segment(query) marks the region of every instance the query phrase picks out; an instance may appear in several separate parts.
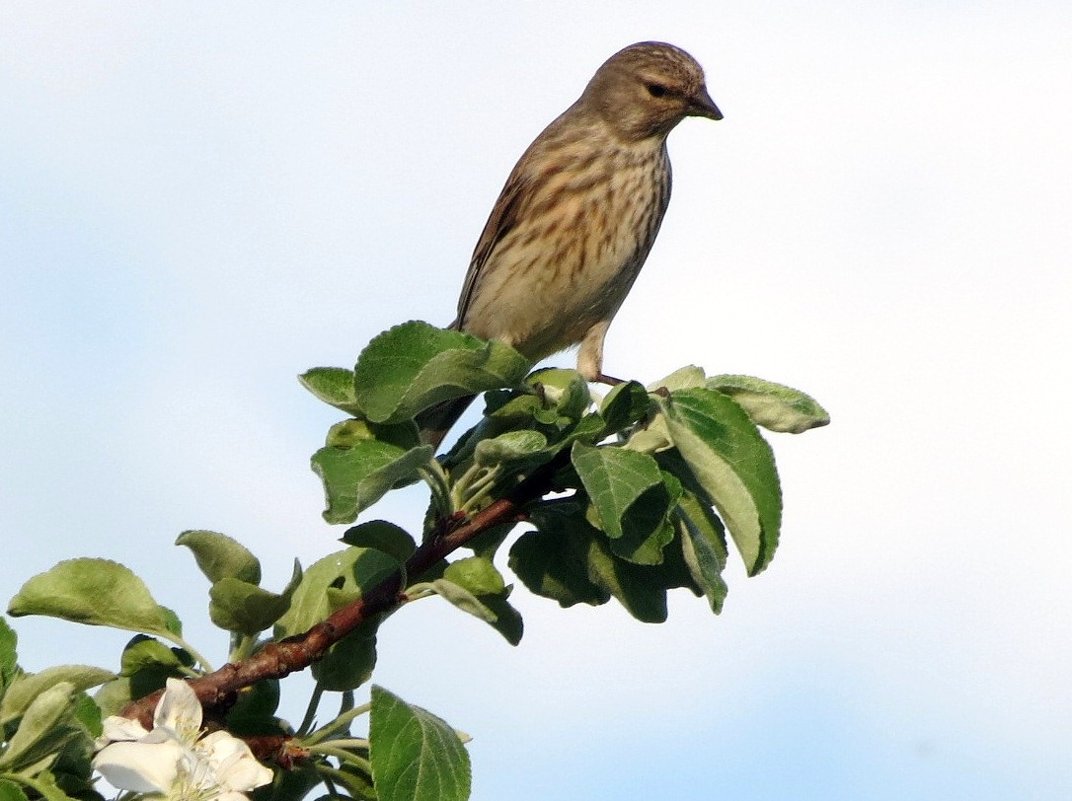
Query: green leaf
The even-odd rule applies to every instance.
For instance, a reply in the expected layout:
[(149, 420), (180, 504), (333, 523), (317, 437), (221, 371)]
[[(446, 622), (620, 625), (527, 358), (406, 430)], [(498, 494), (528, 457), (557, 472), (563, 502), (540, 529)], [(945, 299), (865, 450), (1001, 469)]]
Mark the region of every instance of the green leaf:
[(609, 541), (609, 547), (614, 554), (634, 564), (655, 565), (663, 563), (663, 549), (674, 539), (675, 530), (667, 518), (681, 491), (680, 484), (674, 476), (665, 473), (662, 481), (641, 494), (635, 502), (629, 506), (621, 521), (622, 535)]
[(383, 552), (369, 548), (350, 547), (323, 557), (306, 570), (292, 597), (290, 608), (276, 623), (275, 631), (277, 639), (303, 633), (326, 618), (342, 604), (358, 597), (398, 569), (398, 563)]
[(5, 688), (16, 673), (17, 667), (17, 633), (0, 617), (0, 694), (2, 694)]
[(622, 536), (622, 518), (637, 499), (648, 490), (663, 483), (658, 465), (652, 457), (646, 454), (613, 446), (594, 447), (577, 441), (572, 446), (571, 460), (595, 509), (600, 528), (612, 539)]
[(377, 422), (398, 422), (412, 418), (419, 412), (440, 402), (497, 388), (517, 386), (531, 365), (521, 354), (501, 342), (486, 342), (461, 332), (439, 329), (421, 321), (412, 321), (392, 328), (373, 339), (359, 357), (354, 373), (356, 400), (370, 420)]
[(13, 782), (4, 778), (0, 778), (0, 801), (28, 801), (27, 796), (19, 786)]
[(183, 648), (168, 648), (159, 642), (140, 635), (133, 638), (124, 649), (121, 660), (122, 679), (105, 684), (96, 694), (95, 699), (102, 709), (107, 709), (107, 714), (113, 714), (121, 708), (132, 698), (141, 698), (165, 687), (167, 678), (189, 678), (195, 659)]
[(781, 514), (780, 487), (771, 449), (741, 407), (727, 396), (710, 389), (689, 389), (672, 392), (669, 401), (659, 400), (670, 434), (677, 449), (698, 484), (713, 502), (740, 552), (749, 575), (755, 575), (768, 565), (777, 546)]
[(102, 716), (100, 708), (88, 694), (83, 692), (78, 694), (75, 700), (73, 713), (75, 719), (83, 728), (89, 737), (95, 738), (102, 734)]
[(416, 549), (416, 544), (412, 536), (399, 526), (384, 520), (375, 520), (362, 523), (347, 530), (340, 540), (346, 544), (363, 548), (374, 548), (387, 554), (401, 563), (405, 563)]
[(488, 623), (494, 623), (496, 619), (495, 614), (483, 604), (473, 593), (461, 586), (445, 579), (437, 579), (431, 582), (437, 594), (444, 598), (456, 607)]
[(474, 461), (481, 466), (490, 467), (500, 464), (529, 459), (547, 448), (547, 438), (538, 431), (529, 430), (507, 432), (490, 439), (483, 439), (476, 444), (474, 451)]
[(598, 440), (602, 439), (606, 430), (606, 424), (599, 412), (593, 412), (584, 416), (568, 429), (564, 431), (562, 439), (554, 444), (553, 448), (555, 453), (562, 449), (570, 446), (575, 442), (583, 442), (587, 444), (594, 445)]
[(651, 401), (648, 393), (640, 383), (635, 381), (630, 381), (614, 386), (603, 401), (600, 407), (600, 412), (606, 423), (607, 433), (612, 433), (620, 431), (646, 417), (651, 406)]
[(174, 611), (167, 607), (161, 606), (160, 608), (164, 617), (167, 627), (168, 632), (178, 637), (182, 637), (182, 623), (178, 616)]
[(503, 593), (506, 589), (505, 582), (501, 574), (494, 566), (490, 560), (477, 556), (455, 560), (444, 570), (444, 578), (465, 588), (476, 595), (495, 595)]
[[(65, 741), (59, 750), (58, 756), (51, 764), (47, 771), (37, 775), (34, 780), (38, 789), (53, 780), (57, 789), (65, 795), (85, 801), (105, 801), (94, 788), (94, 780), (91, 762), (94, 752), (94, 739), (102, 734), (102, 720), (100, 710), (89, 696), (80, 692), (75, 698), (71, 717), (63, 733)], [(41, 790), (46, 797), (51, 790)]]
[(516, 646), (522, 639), (524, 627), (523, 620), (519, 612), (509, 603), (508, 598), (511, 593), (512, 587), (508, 587), (503, 594), (479, 596), (480, 601), (494, 616), (494, 620), (487, 622), (510, 644)]
[[(485, 417), (497, 426), (491, 430), (491, 436), (510, 429), (535, 428), (551, 436), (554, 429), (562, 429), (574, 423), (579, 416), (577, 409), (577, 393), (567, 384), (559, 388), (545, 386), (535, 378), (543, 373), (539, 370), (525, 378), (524, 387), (508, 391), (504, 390), (489, 391), (485, 396)], [(561, 371), (576, 375), (575, 371)], [(561, 402), (563, 410), (558, 407)], [(588, 391), (585, 384), (584, 391)]]
[[(44, 801), (78, 801), (60, 787), (52, 773), (39, 767), (40, 772), (33, 776), (33, 780), (31, 786), (37, 799), (38, 795)], [(32, 775), (37, 772), (33, 768), (28, 771), (24, 769), (22, 773)], [(97, 793), (91, 793), (90, 798), (97, 797)]]
[(520, 615), (508, 601), (512, 588), (506, 585), (501, 574), (488, 559), (481, 556), (475, 556), (454, 561), (447, 566), (442, 577), (431, 582), (438, 594), (458, 608), (488, 623), (513, 645), (519, 644), (523, 632), (523, 622)]
[(535, 388), (550, 405), (558, 415), (574, 420), (580, 418), (591, 404), (591, 394), (588, 383), (577, 370), (557, 368), (545, 368), (533, 372), (525, 380), (526, 384)]
[[(290, 604), (290, 594), (279, 595), (235, 578), (225, 577), (214, 583), (210, 589), (210, 618), (215, 625), (225, 630), (253, 636), (268, 628), (286, 612)], [(291, 584), (295, 585), (301, 574), (300, 569)]]
[(696, 365), (688, 365), (677, 370), (664, 378), (649, 385), (647, 390), (654, 392), (662, 390), (671, 392), (679, 390), (704, 387), (706, 382), (705, 371)]
[(553, 424), (558, 418), (557, 412), (549, 408), (545, 400), (534, 391), (526, 389), (496, 390), (487, 392), (484, 396), (485, 404), (483, 415), (485, 420), (476, 427), (479, 431), (490, 423), (495, 423), (496, 427), (492, 431), (491, 436), (513, 428), (522, 428), (530, 426), (534, 420), (543, 423)]
[(0, 702), (0, 725), (5, 725), (23, 714), (34, 699), (52, 687), (62, 684), (69, 685), (76, 693), (102, 684), (115, 678), (114, 673), (97, 667), (81, 665), (62, 665), (49, 668), (35, 674), (23, 673), (15, 678)]
[(8, 611), (12, 616), (45, 615), (85, 624), (107, 626), (132, 631), (163, 635), (169, 634), (166, 611), (155, 602), (144, 583), (131, 571), (120, 563), (102, 559), (81, 558), (61, 562), (50, 570), (29, 579), (11, 601)]
[[(64, 730), (64, 724), (71, 718), (76, 691), (73, 685), (67, 682), (61, 682), (48, 688), (34, 698), (24, 712), (18, 728), (9, 740), (7, 748), (0, 757), (0, 771), (18, 771), (45, 759), (50, 755), (54, 758), (71, 733)], [(48, 768), (46, 763), (41, 769)]]
[(523, 622), (520, 615), (509, 603), (507, 599), (510, 593), (508, 588), (496, 595), (479, 595), (456, 583), (445, 579), (435, 579), (431, 583), (437, 594), (459, 609), (487, 623), (498, 632), (512, 645), (518, 645), (523, 634)]
[(716, 614), (721, 612), (728, 589), (722, 575), (727, 559), (727, 555), (724, 531), (721, 522), (711, 509), (710, 505), (700, 500), (695, 494), (685, 491), (679, 499), (674, 517), (678, 527), (684, 559), (693, 580), (702, 591)]
[(233, 578), (249, 584), (258, 585), (261, 579), (261, 566), (258, 559), (247, 549), (235, 540), (225, 535), (216, 532), (199, 530), (182, 532), (176, 540), (176, 545), (188, 547), (193, 553), (198, 566), (211, 583), (215, 583), (224, 578)]
[(160, 683), (154, 688), (142, 692), (133, 690), (133, 682), (131, 678), (122, 677), (105, 684), (94, 694), (93, 700), (100, 708), (102, 715), (106, 716), (118, 714), (122, 710), (134, 699), (143, 697), (154, 689), (158, 689), (164, 686), (164, 678), (161, 678)]
[(362, 419), (348, 419), (335, 424), (329, 430), (325, 444), (330, 447), (350, 447), (361, 441), (370, 440), (387, 444), (405, 451), (421, 445), (418, 429), (414, 422), (410, 420), (394, 424), (375, 423)]
[(585, 556), (589, 577), (595, 584), (613, 595), (633, 617), (643, 622), (654, 623), (663, 623), (667, 619), (666, 588), (661, 584), (658, 572), (643, 566), (635, 565), (615, 557), (605, 542), (599, 538), (592, 538)]
[(563, 608), (579, 603), (600, 605), (613, 595), (637, 619), (646, 622), (663, 622), (666, 618), (666, 588), (661, 584), (659, 571), (618, 558), (609, 548), (607, 538), (585, 521), (583, 506), (572, 497), (538, 503), (530, 507), (530, 520), (539, 530), (522, 535), (510, 550), (510, 567), (532, 592), (558, 601)]
[(178, 676), (189, 664), (179, 655), (187, 653), (178, 649), (169, 647), (158, 640), (138, 634), (123, 650), (121, 658), (121, 675), (129, 677), (147, 669), (153, 670), (166, 675)]
[(236, 701), (227, 714), (227, 729), (236, 736), (285, 732), (279, 720), (274, 717), (280, 703), (280, 681), (276, 679), (264, 679), (251, 686), (244, 687), (238, 691)]
[(467, 801), (471, 788), (471, 769), (468, 755), (458, 735), (446, 722), (421, 708), (410, 704), (381, 687), (374, 685), (372, 689), (370, 723), (370, 759), (375, 786), (380, 801)]
[[(336, 793), (321, 796), (313, 801), (339, 801), (348, 797), (357, 801), (378, 801), (371, 774), (366, 770), (367, 760), (363, 765), (343, 760), (337, 771), (333, 771), (331, 778), (332, 782), (345, 788), (346, 795)], [(281, 798), (299, 798), (295, 795), (288, 796), (277, 795)], [(367, 758), (367, 749), (365, 753)]]
[(375, 503), (396, 484), (417, 477), (419, 468), (430, 463), (434, 449), (429, 446), (419, 446), (407, 451), (390, 444), (374, 440), (358, 440), (348, 447), (328, 446), (317, 451), (312, 458), (312, 469), (322, 478), (328, 507), (323, 514), (326, 521), (333, 524), (353, 522), (359, 513)]
[(663, 414), (658, 414), (647, 426), (633, 430), (622, 447), (643, 453), (654, 454), (666, 451), (672, 447), (672, 443)]
[(332, 646), (323, 659), (313, 665), (312, 675), (324, 690), (342, 692), (355, 689), (370, 679), (376, 662), (376, 634), (378, 621), (367, 622)]
[(316, 367), (309, 370), (299, 376), (299, 382), (318, 399), (355, 417), (363, 417), (364, 413), (356, 398), (354, 386), (354, 374), (352, 370), (335, 367)]
[(509, 567), (532, 593), (558, 602), (561, 607), (566, 608), (582, 603), (594, 606), (605, 604), (612, 595), (589, 579), (585, 560), (588, 543), (599, 533), (590, 527), (552, 532), (546, 522), (540, 530), (525, 532), (511, 547), (509, 555)]
[(294, 594), (302, 579), (301, 565), (295, 560), (291, 578), (281, 594), (273, 593), (234, 578), (226, 577), (215, 583), (210, 589), (210, 617), (214, 624), (226, 630), (249, 636), (253, 636), (266, 629), (278, 620), (289, 608)]
[(352, 447), (354, 444), (368, 440), (384, 443), (406, 451), (421, 444), (416, 426), (412, 421), (394, 424), (375, 423), (362, 419), (348, 419), (332, 425), (326, 437), (326, 445), (332, 447)]
[[(293, 765), (282, 771), (276, 771), (273, 782), (256, 795), (261, 800), (270, 799), (274, 801), (298, 801), (307, 797), (316, 801), (344, 801), (345, 797), (333, 787), (330, 793), (315, 798), (309, 793), (322, 783), (323, 775), (320, 770), (332, 776), (334, 783), (334, 770), (330, 764), (312, 760), (296, 760)], [(360, 801), (374, 801), (376, 800), (355, 796)]]
[[(476, 446), (504, 435), (502, 442), (507, 448), (502, 452), (482, 454), (482, 458), (490, 465), (501, 456), (511, 472), (524, 472), (544, 463), (576, 440), (594, 442), (603, 438), (606, 425), (600, 414), (591, 411), (578, 419), (560, 414), (551, 401), (539, 394), (523, 390), (489, 392), (484, 396), (487, 402), (484, 418), (460, 438), (442, 460), (443, 466), (453, 473), (460, 466), (468, 467)], [(537, 448), (538, 441), (532, 434), (542, 435), (546, 442), (545, 448)]]
[(756, 424), (777, 432), (800, 433), (810, 429), (827, 425), (830, 421), (829, 415), (822, 406), (809, 395), (784, 385), (749, 376), (739, 375), (718, 375), (707, 380), (707, 387), (731, 396), (749, 415)]

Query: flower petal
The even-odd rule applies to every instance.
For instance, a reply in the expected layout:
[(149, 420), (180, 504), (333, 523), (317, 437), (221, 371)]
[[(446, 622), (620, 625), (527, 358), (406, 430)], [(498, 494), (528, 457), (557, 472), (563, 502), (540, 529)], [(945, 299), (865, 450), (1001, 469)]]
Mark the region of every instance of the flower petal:
[(248, 797), (242, 793), (234, 791), (226, 791), (215, 797), (214, 801), (249, 801)]
[(151, 744), (132, 742), (117, 742), (107, 746), (94, 757), (92, 765), (109, 783), (118, 788), (142, 793), (165, 792), (172, 786), (178, 773), (179, 762), (186, 750), (177, 741), (169, 740), (163, 743)]
[(221, 787), (226, 789), (244, 792), (271, 782), (273, 777), (273, 772), (256, 760), (247, 744), (224, 731), (217, 731), (208, 735), (198, 742), (195, 749), (205, 755), (213, 767)]
[(195, 693), (188, 683), (179, 679), (168, 678), (165, 691), (154, 713), (154, 728), (166, 728), (177, 733), (182, 740), (192, 739), (200, 729), (202, 721), (202, 709)]
[(111, 742), (139, 740), (147, 735), (148, 731), (137, 721), (113, 715), (106, 718), (102, 721), (102, 735), (98, 740), (99, 744), (98, 750)]

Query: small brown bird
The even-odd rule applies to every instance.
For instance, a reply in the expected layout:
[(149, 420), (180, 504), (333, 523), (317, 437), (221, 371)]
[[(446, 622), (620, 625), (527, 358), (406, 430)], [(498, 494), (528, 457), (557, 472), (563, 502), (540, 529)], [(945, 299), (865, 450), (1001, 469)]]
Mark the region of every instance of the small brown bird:
[[(642, 267), (655, 240), (670, 198), (671, 170), (666, 144), (667, 135), (685, 116), (723, 118), (706, 89), (703, 68), (685, 51), (667, 43), (641, 42), (617, 52), (598, 69), (579, 98), (532, 142), (511, 172), (476, 245), (451, 327), (485, 339), (503, 340), (534, 362), (579, 343), (577, 370), (588, 379), (616, 383), (602, 372), (603, 345), (607, 330)], [(461, 398), (430, 409), (419, 418), (425, 441), (437, 444), (473, 398)]]

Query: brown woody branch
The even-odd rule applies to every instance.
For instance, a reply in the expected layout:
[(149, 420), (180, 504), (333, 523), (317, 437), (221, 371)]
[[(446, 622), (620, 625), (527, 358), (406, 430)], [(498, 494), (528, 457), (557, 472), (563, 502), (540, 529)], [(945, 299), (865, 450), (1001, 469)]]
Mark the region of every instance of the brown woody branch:
[[(524, 505), (549, 491), (553, 474), (568, 458), (568, 451), (563, 451), (520, 483), (504, 497), (495, 501), (472, 517), (445, 520), (437, 532), (418, 547), (402, 567), (350, 604), (338, 610), (303, 634), (267, 644), (258, 652), (242, 662), (226, 664), (217, 671), (189, 681), (204, 709), (211, 710), (226, 708), (232, 704), (238, 691), (263, 679), (280, 678), (305, 668), (322, 658), (329, 648), (370, 618), (395, 609), (407, 600), (403, 592), (405, 581), (419, 577), (442, 559), (480, 534), (498, 525), (517, 522), (524, 518)], [(119, 713), (122, 717), (139, 720), (147, 729), (152, 727), (153, 714), (163, 691), (159, 690), (129, 704)]]

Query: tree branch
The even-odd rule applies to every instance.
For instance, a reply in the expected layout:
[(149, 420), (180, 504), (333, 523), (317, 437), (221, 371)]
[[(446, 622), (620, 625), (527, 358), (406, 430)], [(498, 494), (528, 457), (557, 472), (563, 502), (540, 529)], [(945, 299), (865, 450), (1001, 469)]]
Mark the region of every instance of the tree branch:
[[(228, 663), (213, 673), (188, 681), (206, 711), (231, 706), (239, 690), (266, 678), (280, 678), (305, 668), (322, 658), (329, 648), (370, 618), (395, 609), (407, 600), (403, 594), (404, 582), (420, 576), (446, 556), (484, 532), (498, 525), (517, 522), (524, 518), (524, 506), (549, 491), (553, 474), (570, 459), (566, 449), (532, 473), (502, 498), (495, 501), (471, 518), (444, 521), (442, 529), (421, 544), (402, 567), (353, 602), (341, 608), (303, 634), (267, 644), (258, 652), (240, 663)], [(159, 690), (126, 706), (120, 713), (122, 717), (139, 720), (146, 728), (151, 728), (154, 711), (163, 691)]]

